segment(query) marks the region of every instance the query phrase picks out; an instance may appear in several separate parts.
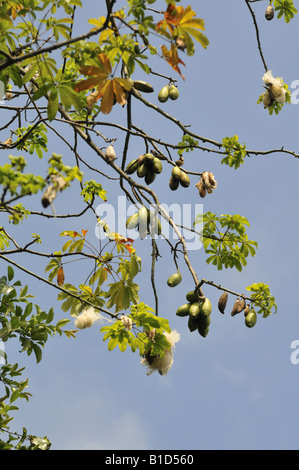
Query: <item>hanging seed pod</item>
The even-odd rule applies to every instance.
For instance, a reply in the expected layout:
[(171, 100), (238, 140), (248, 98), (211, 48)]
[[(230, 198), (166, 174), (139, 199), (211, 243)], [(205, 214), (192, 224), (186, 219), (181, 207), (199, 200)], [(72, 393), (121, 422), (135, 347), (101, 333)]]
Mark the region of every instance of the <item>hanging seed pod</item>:
[(139, 80), (135, 80), (133, 83), (134, 88), (139, 91), (147, 93), (151, 93), (154, 92), (154, 88), (148, 83), (144, 81)]
[(274, 10), (272, 5), (269, 5), (266, 10), (265, 14), (265, 18), (269, 21), (273, 19), (274, 17)]
[(189, 187), (190, 183), (190, 179), (188, 175), (184, 171), (180, 170), (180, 176), (179, 181), (181, 185), (181, 186), (186, 188)]
[(169, 183), (169, 186), (172, 191), (174, 191), (178, 189), (179, 185), (180, 184), (178, 179), (175, 179), (171, 176)]
[(202, 182), (203, 181), (200, 181), (194, 186), (198, 188), (200, 197), (204, 198), (206, 195), (206, 190)]
[(169, 85), (165, 85), (160, 91), (158, 95), (158, 100), (162, 103), (164, 103), (168, 100), (169, 96), (169, 92), (170, 88)]
[(244, 310), (246, 303), (245, 305), (245, 301), (242, 297), (241, 299), (237, 299), (233, 307), (231, 314), (231, 316), (233, 316), (239, 313), (243, 310)]
[(136, 170), (138, 166), (138, 161), (139, 160), (135, 159), (134, 160), (130, 162), (127, 166), (125, 172), (129, 175), (133, 174)]
[(57, 191), (54, 185), (49, 185), (46, 189), (42, 197), (41, 202), (43, 207), (46, 208), (53, 202), (56, 197), (57, 193)]
[(176, 100), (179, 96), (179, 92), (177, 88), (177, 86), (176, 88), (173, 84), (170, 86), (169, 93), (169, 98), (172, 100)]
[(148, 186), (149, 185), (155, 180), (156, 176), (156, 174), (152, 169), (148, 169), (146, 174), (145, 177), (145, 182)]
[(137, 176), (140, 178), (142, 178), (146, 176), (148, 169), (148, 167), (144, 164), (146, 163), (142, 163), (142, 164), (138, 166), (137, 171)]
[(176, 180), (180, 180), (181, 176), (181, 171), (179, 167), (175, 166), (172, 170), (171, 177)]
[(113, 145), (109, 145), (106, 150), (105, 153), (105, 157), (107, 162), (110, 163), (116, 160), (116, 154)]
[(257, 321), (257, 315), (254, 309), (252, 308), (251, 308), (245, 318), (245, 325), (249, 328), (250, 328), (254, 327)]
[(204, 171), (202, 174), (201, 178), (202, 180), (203, 185), (206, 189), (210, 188), (210, 184), (209, 173), (208, 171)]
[(218, 308), (221, 313), (224, 314), (224, 313), (228, 298), (228, 294), (229, 293), (225, 292), (220, 296), (218, 303)]
[(217, 185), (217, 181), (215, 180), (214, 175), (213, 173), (209, 172), (208, 174), (209, 180), (210, 186), (211, 184), (212, 189), (216, 189)]

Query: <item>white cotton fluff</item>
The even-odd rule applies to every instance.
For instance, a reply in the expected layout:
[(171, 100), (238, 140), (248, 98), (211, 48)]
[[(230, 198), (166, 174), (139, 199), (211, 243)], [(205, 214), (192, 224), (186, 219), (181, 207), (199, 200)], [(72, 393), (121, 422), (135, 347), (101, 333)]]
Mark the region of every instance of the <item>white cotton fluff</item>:
[(141, 364), (148, 367), (147, 375), (149, 375), (156, 371), (158, 371), (160, 375), (165, 376), (169, 371), (173, 363), (173, 351), (176, 342), (180, 341), (180, 335), (175, 329), (169, 333), (164, 332), (164, 335), (170, 344), (171, 345), (170, 349), (165, 351), (164, 357), (156, 356), (152, 357), (152, 356), (141, 358)]
[(133, 323), (131, 318), (126, 315), (122, 315), (120, 319), (121, 322), (128, 331), (132, 329), (132, 327)]
[(283, 85), (283, 80), (280, 78), (274, 78), (271, 71), (267, 71), (263, 76), (263, 80), (268, 89), (263, 95), (263, 102), (265, 107), (272, 105), (271, 101), (275, 100), (278, 104), (285, 104), (285, 99), (286, 91)]
[(90, 327), (98, 320), (102, 317), (93, 307), (91, 307), (86, 309), (76, 318), (75, 322), (75, 326), (80, 329), (84, 329), (85, 328)]

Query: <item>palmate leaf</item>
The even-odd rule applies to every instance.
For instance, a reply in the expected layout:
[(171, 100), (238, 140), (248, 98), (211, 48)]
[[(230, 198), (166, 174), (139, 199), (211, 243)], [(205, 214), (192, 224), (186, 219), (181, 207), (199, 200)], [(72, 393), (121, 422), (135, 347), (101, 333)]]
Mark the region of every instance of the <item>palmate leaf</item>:
[(169, 38), (175, 39), (180, 38), (185, 44), (188, 55), (193, 55), (194, 51), (194, 44), (191, 36), (195, 38), (205, 49), (208, 46), (209, 42), (206, 36), (201, 32), (205, 30), (204, 24), (204, 20), (198, 18), (194, 18), (197, 14), (192, 10), (191, 5), (185, 8), (181, 6), (176, 6), (169, 4), (167, 10), (164, 14), (164, 19), (157, 23), (156, 28), (157, 32)]
[(109, 114), (111, 111), (114, 103), (117, 102), (121, 105), (125, 105), (127, 102), (126, 92), (131, 90), (132, 86), (132, 83), (125, 79), (119, 77), (111, 78), (110, 77), (112, 70), (111, 64), (106, 54), (103, 53), (98, 55), (100, 66), (83, 66), (79, 69), (82, 74), (90, 77), (76, 84), (75, 91), (79, 92), (85, 90), (96, 88), (96, 91), (91, 94), (88, 98), (93, 98), (89, 101), (91, 109), (97, 100), (101, 100), (101, 110), (103, 114)]

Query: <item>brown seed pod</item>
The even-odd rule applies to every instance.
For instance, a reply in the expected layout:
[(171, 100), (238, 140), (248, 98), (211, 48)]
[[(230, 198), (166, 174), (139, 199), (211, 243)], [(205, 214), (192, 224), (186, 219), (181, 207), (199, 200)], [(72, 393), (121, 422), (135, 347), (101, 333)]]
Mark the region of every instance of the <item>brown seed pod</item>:
[(200, 197), (204, 198), (206, 195), (206, 190), (201, 180), (195, 185), (198, 188)]
[(220, 296), (218, 303), (218, 308), (221, 313), (224, 314), (224, 313), (228, 298), (228, 294), (229, 293), (225, 292)]
[(46, 189), (42, 197), (41, 202), (43, 207), (46, 208), (53, 202), (56, 197), (57, 193), (57, 189), (52, 185), (49, 185)]
[(214, 177), (214, 174), (210, 172), (208, 173), (209, 179), (209, 181), (212, 188), (215, 189), (217, 186), (217, 182)]
[(111, 163), (111, 162), (115, 161), (116, 157), (116, 154), (113, 145), (109, 145), (106, 150), (105, 153), (105, 157), (107, 162)]
[(184, 159), (182, 155), (181, 155), (179, 159), (180, 160), (178, 160), (175, 162), (177, 166), (181, 167), (184, 163)]
[(265, 18), (269, 21), (273, 19), (274, 17), (274, 10), (272, 5), (269, 5), (266, 10), (265, 14)]
[(243, 311), (245, 318), (247, 316), (250, 310), (250, 306), (251, 305), (247, 304), (244, 310), (244, 313)]
[(231, 316), (233, 316), (239, 313), (243, 310), (244, 310), (246, 303), (245, 305), (245, 300), (244, 298), (240, 298), (236, 300), (231, 313)]

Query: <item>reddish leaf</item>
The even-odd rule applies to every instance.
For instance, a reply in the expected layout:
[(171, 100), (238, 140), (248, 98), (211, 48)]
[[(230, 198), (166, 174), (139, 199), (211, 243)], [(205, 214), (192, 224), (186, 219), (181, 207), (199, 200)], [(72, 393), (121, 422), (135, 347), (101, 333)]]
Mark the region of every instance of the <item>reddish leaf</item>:
[(62, 287), (64, 284), (65, 279), (63, 267), (61, 266), (58, 271), (57, 274), (57, 283), (59, 287)]

